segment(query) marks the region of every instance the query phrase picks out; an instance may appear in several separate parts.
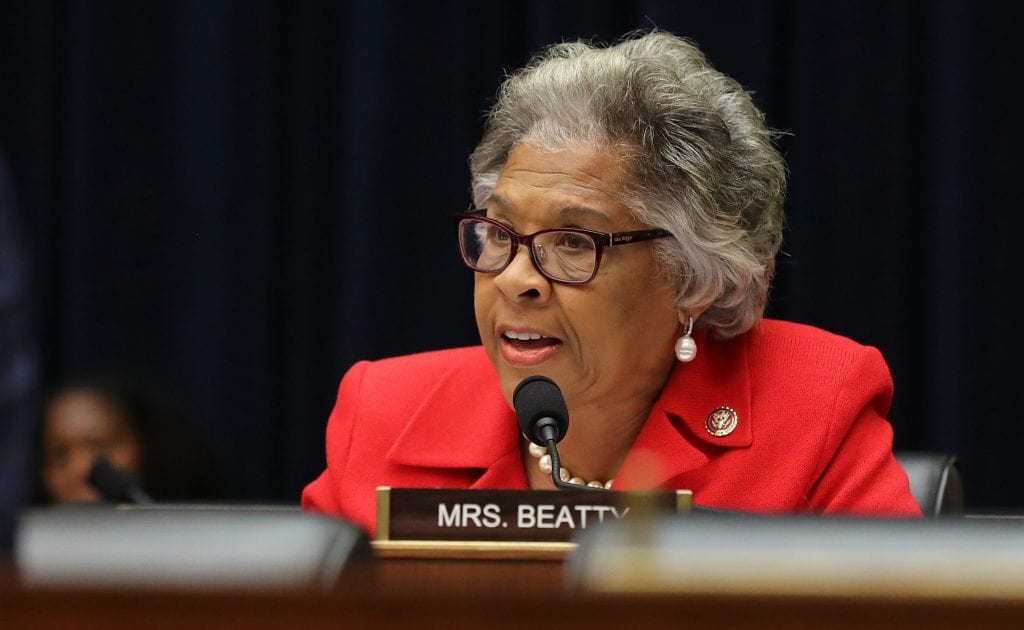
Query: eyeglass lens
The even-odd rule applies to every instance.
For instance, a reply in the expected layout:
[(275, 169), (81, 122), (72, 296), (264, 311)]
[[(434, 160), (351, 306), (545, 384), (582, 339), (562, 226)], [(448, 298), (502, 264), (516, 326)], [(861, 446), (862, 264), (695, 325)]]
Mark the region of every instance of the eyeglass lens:
[[(546, 275), (554, 279), (579, 282), (586, 280), (593, 275), (597, 258), (597, 245), (589, 235), (568, 231), (555, 230), (538, 234), (532, 240), (534, 259)], [(514, 254), (514, 239), (509, 231), (487, 222), (466, 219), (461, 222), (459, 234), (462, 251), (467, 264), (477, 271), (493, 272), (504, 268)]]

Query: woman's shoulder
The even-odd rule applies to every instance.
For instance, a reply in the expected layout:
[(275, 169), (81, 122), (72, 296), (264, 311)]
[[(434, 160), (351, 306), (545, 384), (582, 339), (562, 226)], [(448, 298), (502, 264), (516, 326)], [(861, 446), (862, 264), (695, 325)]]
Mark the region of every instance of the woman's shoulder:
[(889, 370), (878, 348), (860, 343), (850, 338), (813, 326), (783, 320), (763, 319), (747, 333), (748, 352), (753, 364), (771, 370), (780, 375), (786, 374), (793, 376), (801, 374), (813, 379), (830, 380), (830, 376), (839, 380), (849, 379), (851, 373), (866, 373), (874, 375), (884, 381), (890, 379)]
[(823, 353), (833, 353), (841, 355), (858, 355), (878, 352), (874, 347), (860, 343), (848, 337), (813, 326), (795, 322), (764, 318), (748, 332), (753, 347), (768, 346), (776, 348), (790, 348), (794, 350), (815, 351)]
[(365, 362), (377, 370), (388, 372), (434, 373), (456, 369), (473, 369), (481, 365), (491, 365), (482, 346), (469, 346), (465, 347), (426, 351), (405, 355), (388, 357)]
[(343, 380), (359, 380), (361, 389), (400, 391), (418, 391), (424, 388), (433, 388), (444, 381), (473, 382), (489, 376), (495, 378), (493, 369), (482, 346), (474, 346), (430, 351), (358, 362), (349, 371)]

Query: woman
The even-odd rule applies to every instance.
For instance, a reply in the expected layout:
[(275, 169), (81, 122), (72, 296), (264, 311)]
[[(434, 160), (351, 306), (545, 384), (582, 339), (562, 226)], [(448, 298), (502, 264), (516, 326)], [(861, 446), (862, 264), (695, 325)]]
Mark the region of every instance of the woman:
[(169, 396), (150, 384), (115, 375), (104, 375), (67, 384), (48, 397), (44, 406), (40, 434), (40, 501), (45, 502), (99, 503), (103, 496), (88, 481), (89, 472), (98, 457), (105, 457), (113, 465), (137, 478), (145, 492), (162, 501), (191, 501), (220, 499), (222, 495), (220, 476), (213, 455), (181, 405)]
[(356, 364), (344, 378), (327, 431), (327, 470), (302, 494), (305, 508), (344, 516), (373, 531), (374, 487), (553, 488), (543, 451), (527, 447), (510, 406), (514, 389), (525, 377), (541, 373), (560, 385), (569, 408), (570, 429), (559, 447), (565, 480), (620, 489), (656, 487), (693, 489), (696, 504), (769, 513), (798, 511), (890, 515), (919, 515), (906, 478), (891, 452), (892, 431), (885, 418), (893, 391), (887, 367), (877, 350), (811, 327), (762, 319), (782, 230), (786, 169), (760, 113), (738, 83), (713, 69), (695, 46), (666, 32), (650, 32), (601, 50), (582, 43), (555, 45), (505, 82), (471, 162), (475, 211), (458, 219), (462, 259), (475, 273), (475, 310), (482, 346)]

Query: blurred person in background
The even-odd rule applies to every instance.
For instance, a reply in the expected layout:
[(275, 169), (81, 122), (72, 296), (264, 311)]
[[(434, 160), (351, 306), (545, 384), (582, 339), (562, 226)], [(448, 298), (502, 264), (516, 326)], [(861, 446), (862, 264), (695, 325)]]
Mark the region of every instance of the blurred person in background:
[(40, 499), (45, 502), (97, 502), (102, 500), (101, 493), (88, 482), (89, 473), (98, 458), (103, 457), (116, 467), (137, 479), (143, 490), (157, 501), (209, 501), (223, 498), (221, 476), (211, 451), (181, 404), (154, 384), (116, 375), (106, 375), (70, 382), (46, 397), (40, 429)]

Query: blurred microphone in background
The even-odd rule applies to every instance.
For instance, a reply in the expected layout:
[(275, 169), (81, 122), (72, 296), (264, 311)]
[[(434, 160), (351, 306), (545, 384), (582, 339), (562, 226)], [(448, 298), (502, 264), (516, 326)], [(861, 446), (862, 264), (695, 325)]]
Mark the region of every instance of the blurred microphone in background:
[(138, 481), (130, 474), (114, 465), (104, 456), (99, 456), (95, 460), (87, 477), (88, 483), (99, 493), (105, 502), (120, 503), (148, 504), (153, 502), (152, 498), (140, 487)]

